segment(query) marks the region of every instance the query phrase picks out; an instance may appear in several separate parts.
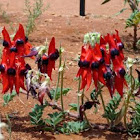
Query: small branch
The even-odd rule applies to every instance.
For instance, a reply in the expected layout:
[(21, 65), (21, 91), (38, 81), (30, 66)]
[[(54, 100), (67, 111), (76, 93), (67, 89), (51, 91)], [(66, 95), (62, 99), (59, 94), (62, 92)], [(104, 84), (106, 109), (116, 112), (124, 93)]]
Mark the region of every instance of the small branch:
[[(57, 104), (52, 102), (48, 102), (48, 105), (60, 111), (63, 111), (61, 107)], [(79, 119), (79, 115), (77, 114), (72, 113), (68, 112), (67, 111), (67, 115), (70, 117), (74, 117), (73, 118)], [(22, 89), (21, 93), (27, 95), (27, 92), (23, 90)], [(33, 98), (37, 99), (39, 98), (35, 97)], [(28, 95), (31, 96), (33, 95)]]
[(134, 2), (135, 1), (129, 0), (128, 1), (128, 2), (130, 6), (132, 11), (139, 10), (137, 6)]

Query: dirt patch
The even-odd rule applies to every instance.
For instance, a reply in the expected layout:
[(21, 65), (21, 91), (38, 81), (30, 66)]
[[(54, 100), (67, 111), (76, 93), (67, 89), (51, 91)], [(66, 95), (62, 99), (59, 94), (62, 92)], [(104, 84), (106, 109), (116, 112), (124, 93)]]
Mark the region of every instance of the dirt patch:
[[(120, 0), (114, 1), (102, 6), (101, 5), (102, 0), (95, 1), (89, 0), (86, 3), (86, 17), (79, 17), (79, 1), (75, 0), (68, 1), (64, 0), (49, 0), (44, 3), (49, 4), (49, 8), (37, 21), (37, 27), (35, 31), (29, 36), (29, 41), (35, 46), (42, 44), (47, 37), (49, 41), (53, 35), (56, 39), (56, 43), (57, 49), (61, 43), (65, 50), (63, 57), (67, 59), (67, 67), (70, 68), (66, 70), (64, 77), (64, 87), (68, 87), (72, 88), (69, 94), (64, 98), (65, 102), (65, 109), (68, 109), (68, 104), (72, 101), (76, 103), (77, 99), (76, 95), (77, 87), (77, 82), (73, 80), (78, 70), (77, 63), (78, 62), (72, 61), (76, 58), (76, 54), (80, 53), (82, 42), (83, 44), (83, 37), (85, 33), (93, 31), (99, 32), (103, 35), (110, 33), (114, 33), (115, 29), (119, 30), (121, 37), (125, 44), (127, 51), (132, 43), (132, 29), (125, 29), (125, 20), (128, 16), (130, 12), (130, 8), (122, 14), (117, 17), (113, 16), (116, 13), (123, 7), (123, 1)], [(30, 112), (32, 107), (38, 102), (31, 98), (27, 100), (25, 95), (21, 94), (17, 97), (6, 107), (2, 107), (2, 94), (0, 94), (0, 107), (2, 118), (2, 120), (6, 121), (5, 117), (4, 117), (7, 112), (13, 115), (13, 118), (11, 118), (12, 126), (12, 140), (26, 140), (30, 139), (35, 140), (51, 140), (55, 139), (72, 140), (77, 139), (81, 140), (98, 139), (106, 139), (111, 140), (126, 139), (126, 135), (120, 133), (116, 133), (105, 131), (91, 130), (82, 134), (76, 135), (73, 134), (69, 136), (63, 135), (62, 134), (56, 135), (51, 134), (53, 133), (46, 132), (42, 134), (42, 132), (38, 130), (30, 124), (28, 113)], [(2, 3), (9, 17), (13, 27), (18, 27), (19, 22), (25, 26), (27, 19), (24, 9), (24, 0), (18, 1), (20, 0), (3, 0)], [(103, 108), (100, 106), (97, 114), (95, 115), (92, 110), (88, 111), (88, 117), (91, 122), (96, 123), (106, 123), (106, 120), (102, 116), (103, 112)], [(57, 61), (56, 67), (56, 71), (53, 71), (53, 76), (52, 87), (56, 85), (58, 63)], [(0, 20), (0, 27), (6, 26), (10, 33), (12, 32), (10, 25), (6, 23), (1, 17)], [(105, 88), (103, 95), (106, 103), (108, 102), (110, 98), (109, 94)], [(135, 56), (139, 57), (139, 54), (135, 54), (132, 50), (131, 52), (125, 51), (126, 56)], [(32, 67), (37, 67), (32, 60), (27, 59), (27, 63), (32, 63)], [(47, 108), (44, 114), (51, 112), (51, 108)], [(87, 93), (87, 97), (92, 89), (92, 86)], [(9, 136), (5, 131), (6, 136), (7, 137)], [(140, 33), (137, 34), (140, 36)]]

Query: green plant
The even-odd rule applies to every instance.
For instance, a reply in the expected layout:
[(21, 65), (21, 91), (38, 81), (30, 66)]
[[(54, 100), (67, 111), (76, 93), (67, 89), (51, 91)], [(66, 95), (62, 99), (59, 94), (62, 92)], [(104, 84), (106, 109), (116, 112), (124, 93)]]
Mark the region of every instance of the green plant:
[(129, 125), (129, 130), (128, 128), (129, 133), (134, 134), (139, 134), (140, 130), (140, 104), (138, 104), (140, 103), (136, 104), (135, 109), (135, 111), (131, 119), (131, 123)]
[(119, 111), (117, 110), (119, 105), (121, 101), (121, 97), (117, 92), (116, 96), (113, 96), (113, 97), (109, 102), (105, 108), (105, 113), (103, 114), (103, 118), (104, 117), (110, 120), (110, 124), (112, 128), (114, 125), (115, 119), (117, 118)]
[(34, 0), (34, 4), (32, 6), (29, 0), (25, 0), (25, 5), (26, 9), (25, 10), (27, 14), (27, 19), (28, 17), (26, 27), (26, 36), (29, 36), (33, 31), (36, 27), (36, 22), (35, 24), (37, 17), (38, 19), (40, 15), (41, 16), (43, 13), (47, 8), (48, 7), (44, 8), (43, 0)]
[[(133, 42), (133, 48), (134, 50), (137, 49), (137, 45), (138, 45), (137, 43), (138, 39), (137, 37), (138, 25), (140, 22), (140, 9), (138, 8), (139, 6), (140, 1), (138, 0), (124, 0), (124, 4), (125, 6), (127, 2), (128, 3), (132, 11), (131, 15), (130, 16), (126, 21), (126, 28), (129, 27), (134, 27), (134, 31)], [(108, 2), (112, 0), (105, 0), (101, 3), (104, 4)], [(118, 13), (122, 13), (125, 9), (126, 11), (126, 8), (124, 8)]]
[(70, 121), (72, 122), (64, 123), (62, 127), (59, 128), (59, 130), (61, 133), (68, 134), (73, 133), (77, 134), (84, 131), (84, 130), (88, 129), (88, 125), (86, 121), (81, 121), (83, 122), (77, 121)]
[[(51, 95), (54, 100), (54, 97), (55, 93), (56, 93), (55, 100), (58, 101), (59, 98), (60, 100), (61, 92), (61, 88), (59, 87), (58, 86), (57, 93), (56, 92), (56, 89), (51, 89), (50, 92)], [(63, 88), (62, 94), (65, 95), (67, 95), (70, 90), (72, 89), (69, 88)]]
[(49, 130), (48, 129), (54, 132), (55, 130), (56, 132), (56, 129), (59, 123), (63, 121), (64, 113), (60, 112), (61, 113), (55, 112), (51, 114), (49, 114), (47, 115), (51, 118), (47, 119), (45, 119), (45, 121), (48, 126), (49, 127), (45, 127), (45, 130)]
[(33, 111), (29, 113), (29, 115), (31, 119), (30, 118), (31, 124), (38, 126), (44, 126), (45, 124), (45, 122), (43, 118), (42, 117), (44, 108), (48, 105), (48, 104), (46, 101), (44, 105), (40, 105), (36, 104), (32, 110)]
[(3, 106), (9, 105), (8, 104), (9, 102), (13, 100), (13, 98), (17, 95), (15, 91), (14, 90), (11, 94), (9, 93), (4, 95), (3, 98), (4, 101)]

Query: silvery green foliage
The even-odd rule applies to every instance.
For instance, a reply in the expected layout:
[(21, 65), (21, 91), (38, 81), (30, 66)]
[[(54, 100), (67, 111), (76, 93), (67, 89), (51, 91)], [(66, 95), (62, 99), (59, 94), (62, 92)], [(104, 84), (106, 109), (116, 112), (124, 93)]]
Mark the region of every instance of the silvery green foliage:
[(84, 35), (84, 42), (85, 44), (89, 43), (93, 48), (95, 44), (100, 42), (100, 38), (101, 34), (97, 32), (91, 32)]

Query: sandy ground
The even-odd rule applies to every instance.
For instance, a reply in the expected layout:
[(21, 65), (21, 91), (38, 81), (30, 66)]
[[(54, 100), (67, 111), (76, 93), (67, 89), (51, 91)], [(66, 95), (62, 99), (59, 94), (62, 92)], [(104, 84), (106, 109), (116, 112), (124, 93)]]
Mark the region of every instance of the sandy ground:
[[(36, 29), (29, 37), (30, 42), (35, 46), (43, 44), (47, 37), (49, 41), (53, 35), (56, 39), (56, 43), (57, 49), (61, 43), (65, 50), (63, 58), (67, 58), (67, 65), (69, 69), (66, 70), (64, 78), (64, 86), (72, 88), (72, 90), (65, 98), (65, 108), (68, 109), (68, 104), (72, 101), (76, 103), (77, 98), (76, 94), (77, 88), (77, 82), (73, 80), (77, 72), (78, 68), (77, 63), (72, 59), (75, 59), (77, 55), (76, 54), (80, 53), (81, 46), (83, 42), (83, 38), (84, 34), (88, 32), (95, 31), (99, 32), (104, 35), (108, 33), (113, 33), (115, 29), (119, 29), (120, 35), (126, 46), (125, 54), (134, 57), (134, 55), (139, 57), (139, 54), (136, 54), (132, 51), (128, 52), (132, 43), (132, 29), (125, 29), (125, 20), (131, 12), (129, 8), (122, 14), (116, 17), (115, 14), (121, 10), (124, 4), (122, 0), (115, 0), (105, 5), (101, 5), (102, 0), (94, 1), (96, 0), (86, 0), (86, 17), (79, 17), (79, 0), (48, 0), (46, 1), (44, 0), (44, 6), (49, 5), (48, 10), (36, 20), (37, 25)], [(11, 114), (15, 112), (15, 117), (11, 119), (12, 125), (12, 140), (51, 140), (56, 139), (69, 140), (73, 140), (77, 139), (82, 140), (94, 140), (99, 139), (103, 140), (105, 139), (110, 140), (127, 139), (125, 135), (119, 133), (115, 133), (106, 131), (91, 130), (78, 135), (73, 134), (69, 136), (63, 135), (53, 135), (47, 131), (43, 134), (33, 127), (30, 123), (28, 114), (33, 106), (38, 102), (30, 97), (28, 101), (25, 95), (20, 94), (20, 100), (17, 96), (7, 107), (3, 108), (2, 105), (3, 100), (0, 94), (0, 109), (2, 113), (2, 119), (5, 120), (4, 115), (6, 112)], [(11, 29), (11, 27), (17, 28), (19, 23), (22, 23), (25, 27), (27, 20), (27, 15), (25, 9), (25, 4), (24, 0), (1, 0), (0, 3), (7, 14), (10, 18), (10, 24), (5, 22), (0, 15), (0, 27), (6, 26), (6, 27), (12, 35), (13, 31)], [(92, 110), (88, 111), (88, 116), (89, 120), (93, 123), (106, 123), (106, 119), (102, 118), (103, 110), (100, 105), (99, 112), (95, 115)], [(51, 84), (52, 87), (56, 85), (57, 73), (57, 67), (53, 74), (53, 80)], [(104, 97), (106, 104), (110, 98), (108, 93), (105, 88)], [(27, 59), (27, 63), (32, 63), (32, 68), (37, 67), (32, 60)], [(46, 114), (52, 111), (51, 108), (47, 108), (44, 114)], [(86, 93), (87, 97), (92, 89), (92, 88)], [(6, 131), (4, 134), (8, 137)], [(33, 4), (33, 0), (29, 1)], [(20, 101), (21, 100), (25, 103), (24, 104)], [(140, 34), (138, 31), (138, 37)], [(58, 65), (57, 61), (56, 68)]]

